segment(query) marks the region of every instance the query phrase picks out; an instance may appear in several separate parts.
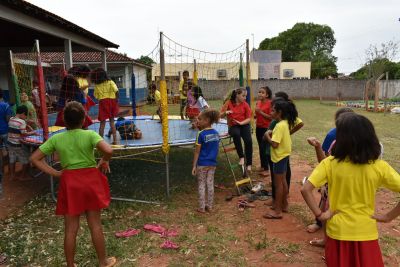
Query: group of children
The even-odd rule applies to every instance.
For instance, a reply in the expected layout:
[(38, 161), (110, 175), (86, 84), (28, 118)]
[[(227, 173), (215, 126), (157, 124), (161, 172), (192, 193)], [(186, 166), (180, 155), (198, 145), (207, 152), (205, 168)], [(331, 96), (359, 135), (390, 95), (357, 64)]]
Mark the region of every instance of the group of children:
[(88, 93), (90, 82), (94, 84), (94, 97), (98, 100), (99, 106), (98, 119), (100, 122), (99, 135), (103, 138), (106, 122), (108, 119), (111, 132), (113, 145), (117, 143), (117, 137), (114, 119), (118, 114), (119, 109), (118, 102), (118, 88), (114, 81), (108, 77), (107, 73), (104, 69), (100, 68), (91, 71), (87, 66), (82, 65), (71, 68), (63, 79), (58, 99), (57, 106), (58, 112), (55, 126), (66, 126), (64, 119), (63, 112), (64, 108), (68, 102), (73, 101), (81, 103), (85, 109), (85, 119), (82, 126), (83, 129), (87, 129), (93, 122), (88, 113), (89, 110), (95, 103)]
[[(317, 225), (309, 228), (316, 228), (326, 224), (325, 253), (328, 266), (384, 266), (378, 243), (377, 221), (388, 222), (400, 215), (400, 204), (385, 215), (374, 215), (376, 188), (383, 186), (397, 192), (400, 191), (400, 175), (384, 161), (379, 158), (382, 150), (373, 126), (368, 119), (349, 110), (339, 110), (335, 117), (336, 129), (330, 132), (326, 152), (316, 138), (309, 138), (308, 142), (315, 147), (319, 164), (304, 184), (301, 192), (306, 202), (316, 217)], [(64, 99), (59, 99), (59, 111), (58, 122), (67, 127), (67, 131), (53, 136), (37, 149), (30, 159), (39, 169), (55, 177), (61, 177), (57, 203), (56, 214), (64, 216), (65, 224), (64, 249), (68, 267), (75, 266), (74, 257), (80, 215), (85, 213), (100, 266), (115, 266), (116, 258), (106, 256), (105, 244), (99, 212), (110, 204), (110, 192), (107, 178), (104, 174), (110, 171), (109, 162), (112, 155), (112, 147), (103, 140), (105, 120), (114, 118), (118, 109), (117, 100), (118, 90), (102, 68), (90, 73), (91, 79), (95, 84), (95, 96), (101, 102), (99, 120), (104, 124), (99, 134), (90, 130), (83, 130), (91, 123), (87, 115), (87, 96), (83, 93), (86, 83), (79, 80), (89, 76), (79, 77), (73, 71), (64, 78), (61, 91)], [(291, 175), (289, 159), (292, 151), (291, 135), (304, 126), (299, 116), (295, 105), (284, 92), (278, 92), (273, 99), (269, 87), (261, 87), (258, 93), (258, 100), (253, 113), (246, 101), (247, 91), (242, 88), (234, 89), (220, 112), (205, 105), (195, 116), (196, 126), (199, 130), (196, 141), (192, 169), (192, 174), (197, 176), (198, 182), (199, 204), (198, 212), (203, 213), (213, 211), (214, 179), (220, 142), (219, 133), (211, 126), (226, 115), (229, 127), (229, 134), (233, 139), (240, 163), (249, 173), (252, 169), (252, 134), (250, 124), (253, 114), (256, 119), (256, 135), (259, 148), (261, 167), (261, 175), (267, 176), (269, 169), (272, 183), (272, 199), (269, 203), (272, 209), (263, 216), (267, 219), (282, 219), (283, 213), (288, 211), (288, 197)], [(26, 119), (28, 115), (28, 107), (19, 106), (15, 117), (10, 118), (8, 124), (8, 141), (10, 157), (23, 159), (20, 142), (21, 136), (34, 133), (26, 130)], [(62, 171), (58, 171), (42, 159), (56, 151), (60, 157)], [(318, 205), (313, 196), (313, 189), (324, 187), (323, 205)], [(103, 155), (97, 163), (93, 152), (95, 148)], [(192, 94), (197, 103), (202, 94), (198, 92)], [(110, 125), (113, 137), (115, 142), (115, 127)], [(0, 100), (0, 111), (4, 108)], [(2, 143), (4, 133), (0, 132)], [(188, 90), (196, 91), (195, 86)], [(243, 152), (242, 138), (245, 146)]]
[[(382, 159), (383, 147), (378, 140), (373, 124), (365, 117), (343, 107), (335, 113), (336, 128), (329, 131), (322, 145), (315, 137), (307, 138), (308, 143), (315, 148), (319, 164), (304, 183), (301, 193), (316, 218), (316, 223), (309, 226), (307, 230), (311, 232), (323, 228), (325, 232), (325, 239), (315, 240), (311, 244), (325, 247), (325, 260), (328, 266), (360, 267), (365, 266), (384, 266), (378, 240), (377, 222), (389, 222), (400, 215), (400, 202), (390, 211), (383, 215), (375, 214), (375, 195), (379, 187), (384, 187), (396, 192), (400, 192), (400, 174)], [(263, 216), (267, 219), (282, 219), (282, 213), (288, 212), (288, 195), (291, 175), (289, 159), (291, 152), (291, 135), (305, 125), (298, 116), (297, 108), (284, 92), (277, 92), (271, 102), (271, 89), (262, 86), (259, 90), (255, 112), (256, 122), (256, 134), (259, 147), (262, 175), (269, 167), (271, 175), (272, 187), (271, 211)], [(218, 142), (215, 132), (210, 127), (218, 118), (215, 111), (210, 110), (199, 115), (198, 122), (201, 130), (198, 135), (194, 157), (192, 174), (198, 176), (199, 204), (198, 212), (211, 211), (213, 206), (213, 178), (215, 170)], [(221, 110), (221, 116), (227, 115), (230, 135), (233, 139), (239, 158), (239, 164), (247, 166), (247, 170), (251, 172), (252, 156), (252, 142), (250, 124), (252, 113), (246, 101), (246, 89), (238, 88), (233, 91)], [(321, 188), (321, 198), (319, 205), (312, 192), (316, 188)], [(205, 202), (205, 191), (208, 191), (208, 198)], [(244, 154), (241, 139), (243, 139), (245, 146)]]

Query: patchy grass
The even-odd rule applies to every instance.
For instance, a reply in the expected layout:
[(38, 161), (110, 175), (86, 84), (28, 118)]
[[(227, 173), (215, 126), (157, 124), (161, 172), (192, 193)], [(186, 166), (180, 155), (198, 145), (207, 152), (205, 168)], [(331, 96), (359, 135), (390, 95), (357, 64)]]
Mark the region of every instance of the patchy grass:
[[(236, 216), (234, 209), (231, 213), (218, 213), (218, 207), (225, 204), (217, 203), (217, 212), (211, 215), (203, 216), (193, 211), (197, 205), (196, 180), (191, 174), (192, 149), (172, 148), (170, 159), (171, 198), (167, 201), (165, 197), (165, 165), (155, 162), (164, 160), (161, 154), (144, 155), (140, 160), (113, 160), (111, 166), (112, 172), (109, 178), (113, 194), (122, 197), (132, 197), (165, 202), (161, 205), (149, 205), (130, 203), (112, 202), (110, 208), (102, 212), (102, 219), (106, 240), (107, 250), (118, 258), (121, 266), (143, 266), (143, 258), (163, 258), (169, 266), (248, 266), (247, 251), (263, 253), (264, 259), (260, 255), (260, 261), (289, 263), (298, 262), (308, 265), (313, 261), (302, 254), (303, 248), (299, 244), (285, 241), (266, 235), (260, 227), (249, 229), (248, 233), (240, 235), (237, 231), (238, 227), (253, 223), (252, 211), (248, 209)], [(63, 220), (54, 215), (55, 204), (48, 195), (36, 198), (28, 203), (20, 210), (7, 219), (0, 222), (0, 251), (8, 253), (10, 266), (60, 266), (64, 265), (63, 244)], [(338, 107), (332, 106), (320, 105), (318, 101), (308, 100), (295, 101), (301, 117), (305, 123), (305, 127), (293, 136), (293, 153), (296, 159), (304, 160), (314, 165), (316, 163), (314, 151), (304, 140), (309, 136), (315, 136), (322, 140), (325, 134), (333, 125), (333, 116)], [(399, 116), (369, 113), (360, 111), (374, 122), (379, 137), (385, 147), (385, 159), (398, 170), (400, 169), (400, 138), (398, 134)], [(171, 239), (180, 245), (180, 250), (168, 251), (163, 250), (159, 247), (163, 241), (158, 235), (144, 232), (137, 236), (125, 239), (116, 239), (113, 233), (130, 228), (142, 228), (145, 223), (159, 223), (170, 228), (178, 228), (180, 235)], [(95, 252), (91, 244), (89, 231), (83, 216), (77, 242), (76, 262), (83, 266), (95, 266), (97, 262)], [(216, 183), (232, 186), (231, 174), (223, 154), (221, 152), (215, 177)], [(400, 255), (398, 248), (399, 238), (383, 235), (380, 240), (383, 254), (388, 257)], [(289, 212), (305, 225), (312, 222), (313, 218), (304, 204), (291, 203)], [(172, 113), (178, 114), (179, 105), (171, 105)], [(210, 101), (211, 106), (219, 107), (220, 102)], [(257, 143), (254, 137), (254, 153), (258, 152)], [(237, 160), (236, 155), (232, 152), (230, 156), (233, 162)], [(147, 112), (151, 113), (155, 107), (146, 107)]]
[(384, 256), (389, 257), (395, 256), (396, 257), (400, 256), (400, 249), (398, 245), (399, 238), (392, 236), (386, 235), (382, 235), (379, 239), (381, 247), (382, 253)]

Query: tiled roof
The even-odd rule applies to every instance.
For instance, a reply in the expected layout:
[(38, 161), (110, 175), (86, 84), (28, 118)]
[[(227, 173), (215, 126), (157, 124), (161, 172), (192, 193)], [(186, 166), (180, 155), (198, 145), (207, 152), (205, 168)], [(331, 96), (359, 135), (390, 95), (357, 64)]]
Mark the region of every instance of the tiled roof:
[[(72, 52), (72, 59), (74, 63), (98, 63), (102, 62), (102, 57), (101, 52)], [(135, 60), (127, 56), (110, 50), (106, 50), (106, 61), (110, 63), (122, 62), (133, 63), (137, 65), (140, 65), (144, 67), (151, 68), (151, 66), (146, 65)], [(65, 52), (42, 52), (41, 55), (42, 62), (53, 64), (59, 64), (63, 62), (65, 56)], [(18, 59), (25, 60), (29, 60), (36, 61), (36, 57), (34, 53), (17, 53), (13, 55)]]

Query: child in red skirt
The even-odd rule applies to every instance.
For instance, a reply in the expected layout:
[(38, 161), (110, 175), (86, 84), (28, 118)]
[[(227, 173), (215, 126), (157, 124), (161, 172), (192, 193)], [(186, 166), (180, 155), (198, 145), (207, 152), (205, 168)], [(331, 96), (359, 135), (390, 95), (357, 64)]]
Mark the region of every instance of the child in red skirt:
[[(325, 247), (326, 262), (328, 266), (353, 267), (377, 267), (384, 266), (378, 240), (377, 221), (389, 221), (396, 217), (400, 214), (400, 205), (384, 216), (374, 216), (376, 191), (380, 187), (384, 187), (396, 192), (400, 192), (400, 175), (386, 162), (380, 159), (381, 147), (372, 124), (366, 117), (352, 112), (348, 112), (340, 115), (336, 123), (337, 129), (336, 142), (333, 146), (330, 156), (321, 161), (304, 185), (301, 191), (306, 202), (319, 221), (326, 221), (326, 231), (327, 237)], [(329, 209), (322, 212), (312, 193), (313, 189), (323, 186), (326, 182), (328, 184), (329, 192)]]
[[(64, 215), (65, 225), (64, 250), (68, 267), (73, 267), (77, 233), (79, 228), (79, 220), (81, 214), (85, 214), (91, 234), (93, 243), (99, 260), (99, 266), (103, 267), (114, 266), (116, 262), (115, 257), (106, 258), (105, 242), (100, 218), (101, 214), (101, 209), (108, 207), (110, 202), (110, 192), (107, 178), (103, 173), (109, 172), (109, 161), (112, 155), (112, 148), (94, 131), (81, 129), (84, 121), (86, 112), (80, 103), (73, 101), (67, 104), (63, 113), (67, 131), (54, 135), (36, 150), (31, 157), (31, 161), (35, 164), (38, 169), (55, 177), (61, 177), (57, 200), (56, 215)], [(60, 155), (62, 170), (58, 171), (47, 164), (44, 158), (56, 152)], [(98, 164), (96, 162), (93, 151), (96, 147), (103, 155)]]
[(113, 144), (117, 144), (116, 137), (116, 130), (114, 122), (114, 118), (117, 117), (119, 108), (118, 103), (118, 88), (116, 84), (108, 77), (106, 71), (101, 68), (96, 68), (91, 74), (91, 81), (95, 84), (94, 93), (95, 98), (99, 100), (99, 110), (98, 119), (100, 122), (99, 134), (103, 138), (106, 121), (108, 118), (113, 138)]

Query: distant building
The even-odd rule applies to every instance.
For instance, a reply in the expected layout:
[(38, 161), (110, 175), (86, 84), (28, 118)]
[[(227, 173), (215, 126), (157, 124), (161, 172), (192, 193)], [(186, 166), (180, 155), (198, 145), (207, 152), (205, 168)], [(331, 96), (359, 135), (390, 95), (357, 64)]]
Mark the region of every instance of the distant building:
[[(197, 63), (196, 66), (198, 75), (198, 79), (207, 80), (227, 80), (238, 79), (239, 75), (239, 62), (232, 62), (228, 63)], [(188, 70), (191, 78), (193, 77), (194, 65), (193, 63), (165, 63), (165, 73), (166, 79), (170, 79), (174, 78), (179, 80), (184, 70)], [(258, 63), (254, 62), (250, 62), (250, 69), (251, 79), (258, 79)], [(159, 64), (154, 64), (152, 71), (152, 79), (157, 80), (160, 76), (160, 68)], [(246, 75), (245, 64), (243, 64), (244, 78)]]
[(250, 62), (254, 62), (258, 63), (258, 79), (280, 79), (280, 66), (282, 58), (282, 50), (259, 50), (253, 49), (250, 54)]
[(310, 79), (311, 73), (311, 62), (282, 62), (280, 65), (280, 79)]

